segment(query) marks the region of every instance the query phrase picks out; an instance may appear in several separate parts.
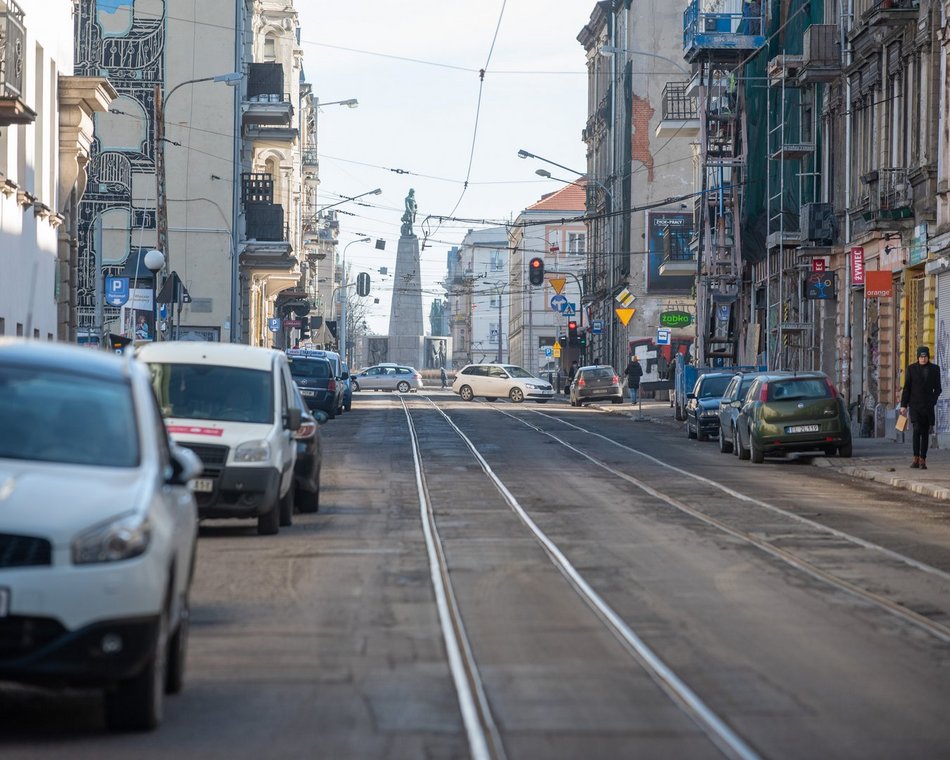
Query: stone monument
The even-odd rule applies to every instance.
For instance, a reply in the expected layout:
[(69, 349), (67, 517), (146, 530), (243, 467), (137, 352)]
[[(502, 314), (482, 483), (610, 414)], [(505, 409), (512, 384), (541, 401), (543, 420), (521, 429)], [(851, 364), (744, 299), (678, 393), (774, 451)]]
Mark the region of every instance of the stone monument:
[(402, 218), (401, 234), (398, 244), (395, 267), (389, 327), (388, 361), (408, 365), (418, 368), (424, 367), (423, 345), (424, 323), (419, 242), (413, 230), (417, 210), (414, 189), (410, 189), (405, 200), (405, 210)]

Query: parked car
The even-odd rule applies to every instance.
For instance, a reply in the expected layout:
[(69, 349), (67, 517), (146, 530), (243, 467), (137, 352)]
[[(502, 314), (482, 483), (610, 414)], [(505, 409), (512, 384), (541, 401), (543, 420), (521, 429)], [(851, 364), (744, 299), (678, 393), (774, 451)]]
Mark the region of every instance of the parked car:
[(2, 509), (0, 513), (0, 680), (59, 687), (104, 688), (107, 725), (116, 730), (152, 730), (162, 719), (164, 694), (183, 689), (189, 613), (189, 595), (195, 563), (197, 524), (196, 504), (187, 483), (202, 471), (198, 458), (169, 441), (145, 366), (131, 358), (58, 344), (0, 339), (0, 476)]
[(294, 472), (295, 494), (295, 508), (302, 513), (317, 512), (319, 508), (322, 455), (321, 437), (319, 427), (328, 420), (328, 415), (322, 410), (309, 411), (300, 394), (300, 388), (294, 383), (294, 390), (297, 395), (298, 403), (303, 410), (301, 425), (294, 434), (297, 450)]
[[(320, 398), (321, 402), (316, 404), (316, 408), (324, 409), (331, 419), (347, 410), (346, 399), (346, 394), (349, 383), (349, 372), (339, 353), (330, 351), (310, 349), (290, 349), (286, 352), (288, 358), (291, 362), (305, 360), (326, 360), (330, 366), (330, 378), (326, 381), (317, 383), (313, 388), (328, 391), (330, 395), (317, 393), (314, 397), (304, 396), (308, 399), (313, 398)], [(333, 397), (332, 403), (328, 395)]]
[(193, 482), (200, 518), (256, 518), (258, 534), (274, 534), (292, 523), (294, 492), (293, 474), (297, 447), (292, 434), (299, 428), (302, 413), (295, 396), (287, 358), (281, 351), (236, 344), (205, 342), (170, 341), (149, 344), (139, 349), (139, 356), (150, 365), (155, 391), (172, 437), (199, 456), (205, 466), (201, 477)]
[(605, 365), (592, 365), (578, 368), (573, 381), (570, 386), (570, 401), (572, 406), (580, 406), (593, 401), (609, 401), (614, 404), (621, 404), (623, 400), (622, 382), (613, 367)]
[(342, 364), (343, 401), (342, 411), (350, 411), (352, 408), (352, 396), (353, 392), (352, 383), (352, 377), (350, 373), (349, 368), (345, 361)]
[(732, 452), (735, 433), (735, 422), (746, 395), (758, 373), (736, 373), (732, 378), (719, 402), (718, 418), (719, 426), (719, 444), (720, 452), (725, 453)]
[(507, 397), (514, 403), (522, 403), (526, 398), (545, 403), (554, 396), (554, 390), (551, 384), (533, 375), (526, 370), (516, 365), (490, 363), (492, 364), (470, 364), (462, 368), (453, 382), (452, 390), (460, 395), (462, 400), (470, 401), (478, 395), (490, 401), (494, 401), (502, 397)]
[(344, 404), (343, 384), (336, 380), (331, 362), (325, 358), (306, 356), (288, 352), (288, 361), (292, 377), (299, 387), (301, 395), (310, 411), (320, 410), (327, 414), (329, 419), (333, 419)]
[(735, 446), (740, 459), (750, 459), (757, 464), (763, 462), (765, 456), (804, 451), (821, 451), (828, 455), (837, 454), (842, 457), (850, 457), (852, 453), (852, 441), (849, 417), (846, 406), (830, 379), (822, 372), (795, 373), (760, 375), (755, 378), (737, 418)]
[(394, 390), (403, 393), (424, 388), (421, 374), (414, 367), (390, 363), (382, 363), (363, 370), (352, 379), (353, 391), (367, 390), (388, 391)]
[(734, 373), (728, 372), (709, 372), (698, 377), (691, 391), (687, 396), (685, 410), (687, 438), (696, 438), (700, 441), (706, 441), (710, 435), (717, 434), (719, 427), (718, 413), (719, 409), (719, 403)]

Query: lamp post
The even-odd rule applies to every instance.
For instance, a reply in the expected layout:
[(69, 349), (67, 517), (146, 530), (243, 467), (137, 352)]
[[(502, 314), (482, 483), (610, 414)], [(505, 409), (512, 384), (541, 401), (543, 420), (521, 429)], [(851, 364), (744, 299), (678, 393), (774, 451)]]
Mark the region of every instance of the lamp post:
[(157, 296), (159, 292), (158, 283), (158, 277), (166, 262), (166, 258), (162, 251), (158, 250), (150, 250), (145, 255), (143, 261), (146, 267), (152, 272), (153, 278), (153, 303), (154, 323), (153, 332), (155, 341), (159, 340), (160, 331), (159, 306), (157, 300)]
[[(343, 249), (342, 258), (342, 270), (340, 291), (341, 295), (340, 322), (339, 326), (340, 346), (340, 353), (343, 358), (344, 362), (348, 364), (347, 355), (347, 316), (346, 312), (347, 300), (347, 290), (346, 251), (352, 244), (369, 242), (372, 239), (368, 236), (364, 236), (356, 239), (346, 244)], [(370, 192), (378, 193), (382, 191), (377, 190)]]

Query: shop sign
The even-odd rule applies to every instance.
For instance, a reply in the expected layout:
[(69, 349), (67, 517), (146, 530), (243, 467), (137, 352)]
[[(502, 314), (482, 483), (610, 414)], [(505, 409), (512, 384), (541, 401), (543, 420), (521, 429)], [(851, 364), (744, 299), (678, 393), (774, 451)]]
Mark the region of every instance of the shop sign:
[(850, 264), (851, 286), (863, 286), (865, 282), (865, 272), (864, 251), (863, 247), (852, 247), (850, 250)]
[(826, 260), (820, 257), (812, 258), (811, 265), (811, 272), (822, 272), (826, 271)]
[(806, 276), (805, 283), (805, 298), (811, 300), (834, 300), (836, 296), (835, 272), (811, 272)]
[(693, 319), (690, 313), (683, 311), (666, 311), (659, 314), (659, 325), (663, 327), (676, 328), (686, 327), (692, 324)]
[(865, 292), (865, 298), (874, 298), (891, 297), (893, 294), (893, 281), (892, 274), (889, 270), (877, 271), (879, 270), (871, 271), (866, 271)]
[(909, 264), (912, 266), (924, 262), (927, 258), (927, 224), (920, 224), (915, 227), (915, 234), (910, 243)]

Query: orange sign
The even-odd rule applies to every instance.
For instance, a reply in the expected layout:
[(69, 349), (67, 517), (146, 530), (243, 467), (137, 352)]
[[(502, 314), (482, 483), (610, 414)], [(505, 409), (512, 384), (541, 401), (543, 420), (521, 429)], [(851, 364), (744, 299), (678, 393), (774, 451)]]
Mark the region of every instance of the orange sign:
[(893, 276), (891, 271), (885, 270), (881, 271), (873, 270), (865, 270), (865, 298), (893, 297)]
[(636, 309), (631, 307), (632, 308), (621, 308), (619, 307), (614, 310), (624, 326), (627, 326), (630, 320), (635, 313)]

